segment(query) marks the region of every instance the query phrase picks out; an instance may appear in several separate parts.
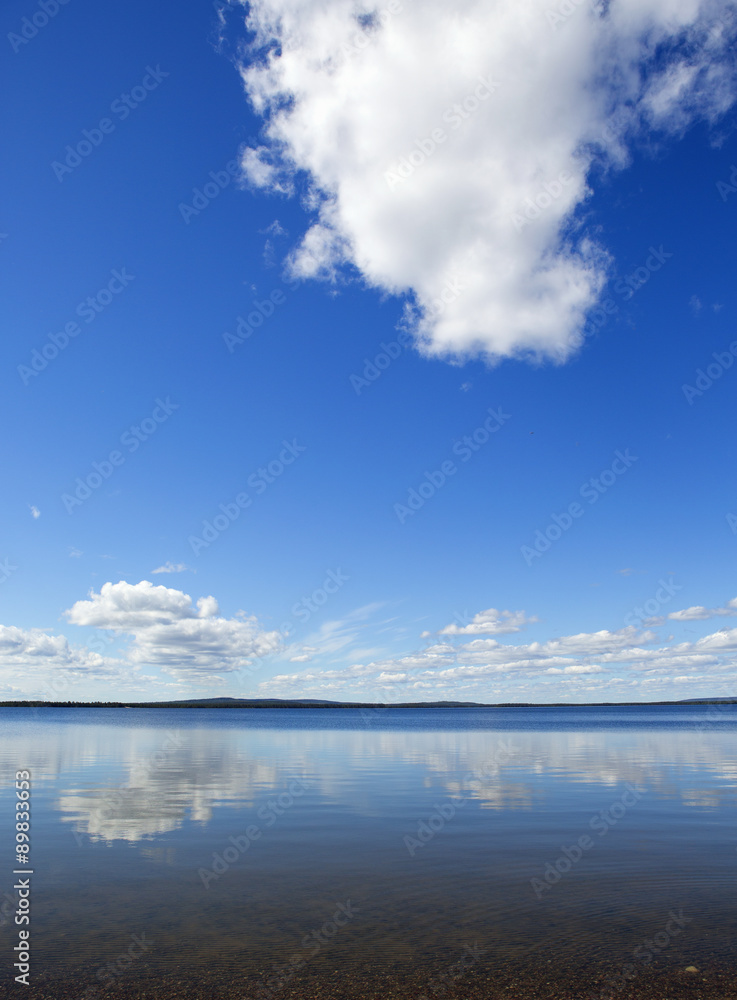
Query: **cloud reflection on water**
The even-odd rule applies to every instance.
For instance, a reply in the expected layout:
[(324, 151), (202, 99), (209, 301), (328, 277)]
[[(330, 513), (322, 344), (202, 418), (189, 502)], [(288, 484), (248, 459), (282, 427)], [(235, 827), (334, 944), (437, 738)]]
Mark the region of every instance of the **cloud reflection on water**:
[(42, 743), (35, 727), (10, 726), (15, 731), (0, 753), (0, 770), (7, 780), (21, 759), (32, 771), (37, 794), (47, 786), (53, 807), (75, 832), (97, 840), (138, 842), (172, 832), (187, 822), (208, 825), (217, 809), (251, 810), (297, 777), (309, 784), (314, 809), (321, 805), (359, 817), (385, 817), (389, 797), (415, 797), (419, 794), (460, 796), (486, 810), (527, 811), (548, 808), (566, 785), (570, 793), (584, 785), (612, 790), (628, 782), (647, 786), (658, 799), (673, 799), (692, 809), (715, 809), (734, 798), (737, 787), (737, 731), (731, 723), (699, 730), (694, 726), (678, 729), (494, 730), (430, 731), (294, 728), (284, 729), (182, 724), (179, 730), (136, 725), (104, 725), (79, 721), (76, 725), (45, 724)]

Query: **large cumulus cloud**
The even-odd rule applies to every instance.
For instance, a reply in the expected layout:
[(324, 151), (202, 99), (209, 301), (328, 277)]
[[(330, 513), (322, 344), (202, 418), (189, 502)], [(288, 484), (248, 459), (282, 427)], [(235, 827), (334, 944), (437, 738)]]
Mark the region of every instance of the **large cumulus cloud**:
[(279, 648), (281, 637), (277, 631), (264, 631), (254, 617), (241, 613), (232, 618), (221, 617), (216, 599), (210, 596), (199, 598), (194, 605), (189, 594), (145, 581), (135, 584), (106, 582), (97, 593), (90, 593), (90, 599), (76, 602), (65, 614), (72, 624), (99, 628), (132, 636), (132, 643), (128, 655), (133, 663), (157, 665), (177, 674), (228, 672), (240, 669), (257, 658), (265, 656)]
[(425, 353), (441, 356), (533, 356), (563, 360), (580, 345), (587, 314), (596, 303), (608, 273), (609, 255), (577, 224), (577, 211), (589, 196), (593, 161), (623, 167), (637, 135), (679, 136), (695, 120), (715, 121), (734, 102), (734, 5), (703, 0), (603, 0), (599, 3), (558, 0), (354, 0), (250, 0), (247, 21), (254, 38), (241, 72), (252, 105), (265, 119), (263, 142), (244, 151), (244, 168), (254, 185), (287, 195), (299, 188), (315, 219), (291, 255), (290, 266), (298, 276), (333, 279), (348, 264), (373, 288), (407, 297), (407, 319)]

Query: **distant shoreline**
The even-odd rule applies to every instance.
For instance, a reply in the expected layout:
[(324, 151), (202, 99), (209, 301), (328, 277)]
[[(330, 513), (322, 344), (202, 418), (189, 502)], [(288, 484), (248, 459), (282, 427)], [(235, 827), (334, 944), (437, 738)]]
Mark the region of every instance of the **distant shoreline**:
[(399, 703), (340, 702), (312, 700), (248, 699), (203, 699), (156, 702), (96, 702), (25, 700), (1, 701), (0, 707), (119, 708), (171, 708), (194, 709), (307, 709), (452, 709), (487, 708), (575, 708), (722, 705), (737, 705), (737, 696), (694, 699), (674, 701), (582, 703), (513, 703), (433, 702)]

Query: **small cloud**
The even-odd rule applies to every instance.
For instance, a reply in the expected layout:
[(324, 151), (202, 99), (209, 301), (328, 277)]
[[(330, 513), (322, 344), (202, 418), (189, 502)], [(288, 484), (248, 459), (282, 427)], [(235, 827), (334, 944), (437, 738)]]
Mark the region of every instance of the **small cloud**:
[(40, 511), (35, 505), (31, 505), (30, 508), (31, 514), (34, 519), (38, 519), (40, 516)]
[(472, 383), (467, 381), (461, 384), (460, 389), (465, 392), (469, 391), (472, 386)]
[(307, 662), (311, 661), (315, 653), (318, 651), (317, 648), (309, 645), (302, 645), (300, 649), (288, 658), (290, 662)]
[(719, 313), (723, 307), (723, 303), (713, 303), (712, 308), (715, 313)]
[(275, 220), (263, 229), (258, 230), (260, 234), (276, 237), (282, 237), (287, 235), (287, 231), (282, 227), (278, 220)]
[(632, 568), (625, 568), (617, 571), (620, 574), (624, 576), (628, 576), (632, 574), (633, 570)]
[(549, 668), (543, 673), (557, 675), (575, 675), (601, 673), (605, 671), (598, 665), (592, 665), (578, 664), (560, 668)]
[(82, 556), (82, 551), (72, 546), (69, 547), (68, 555), (73, 558), (78, 558)]
[(196, 572), (192, 570), (187, 565), (182, 563), (174, 564), (168, 560), (165, 564), (151, 571), (152, 574), (171, 573), (178, 573), (188, 571)]
[(670, 620), (683, 621), (690, 621), (707, 620), (715, 617), (722, 616), (737, 617), (737, 598), (733, 598), (725, 603), (722, 607), (710, 609), (703, 606), (694, 606), (673, 612), (667, 616)]
[(511, 612), (507, 610), (501, 611), (491, 608), (477, 614), (473, 618), (469, 618), (468, 614), (456, 615), (456, 621), (440, 630), (438, 635), (483, 635), (515, 633), (528, 624), (539, 621), (535, 616), (527, 617), (524, 611)]
[(689, 301), (689, 305), (694, 315), (698, 315), (702, 308), (702, 302), (696, 295), (692, 295)]
[(264, 229), (259, 230), (260, 233), (268, 236), (264, 246), (263, 259), (267, 267), (273, 267), (276, 263), (276, 249), (274, 240), (287, 235), (286, 231), (280, 224), (278, 220), (274, 220), (271, 224)]

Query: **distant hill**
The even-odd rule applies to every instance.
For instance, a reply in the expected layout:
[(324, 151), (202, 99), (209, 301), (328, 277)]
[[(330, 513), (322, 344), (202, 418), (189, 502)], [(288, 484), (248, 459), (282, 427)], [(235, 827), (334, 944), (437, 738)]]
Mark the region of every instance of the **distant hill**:
[(737, 699), (736, 697), (716, 697), (708, 699), (686, 699), (676, 703), (679, 704), (700, 704), (705, 702), (712, 703), (724, 702), (729, 703), (734, 703)]

